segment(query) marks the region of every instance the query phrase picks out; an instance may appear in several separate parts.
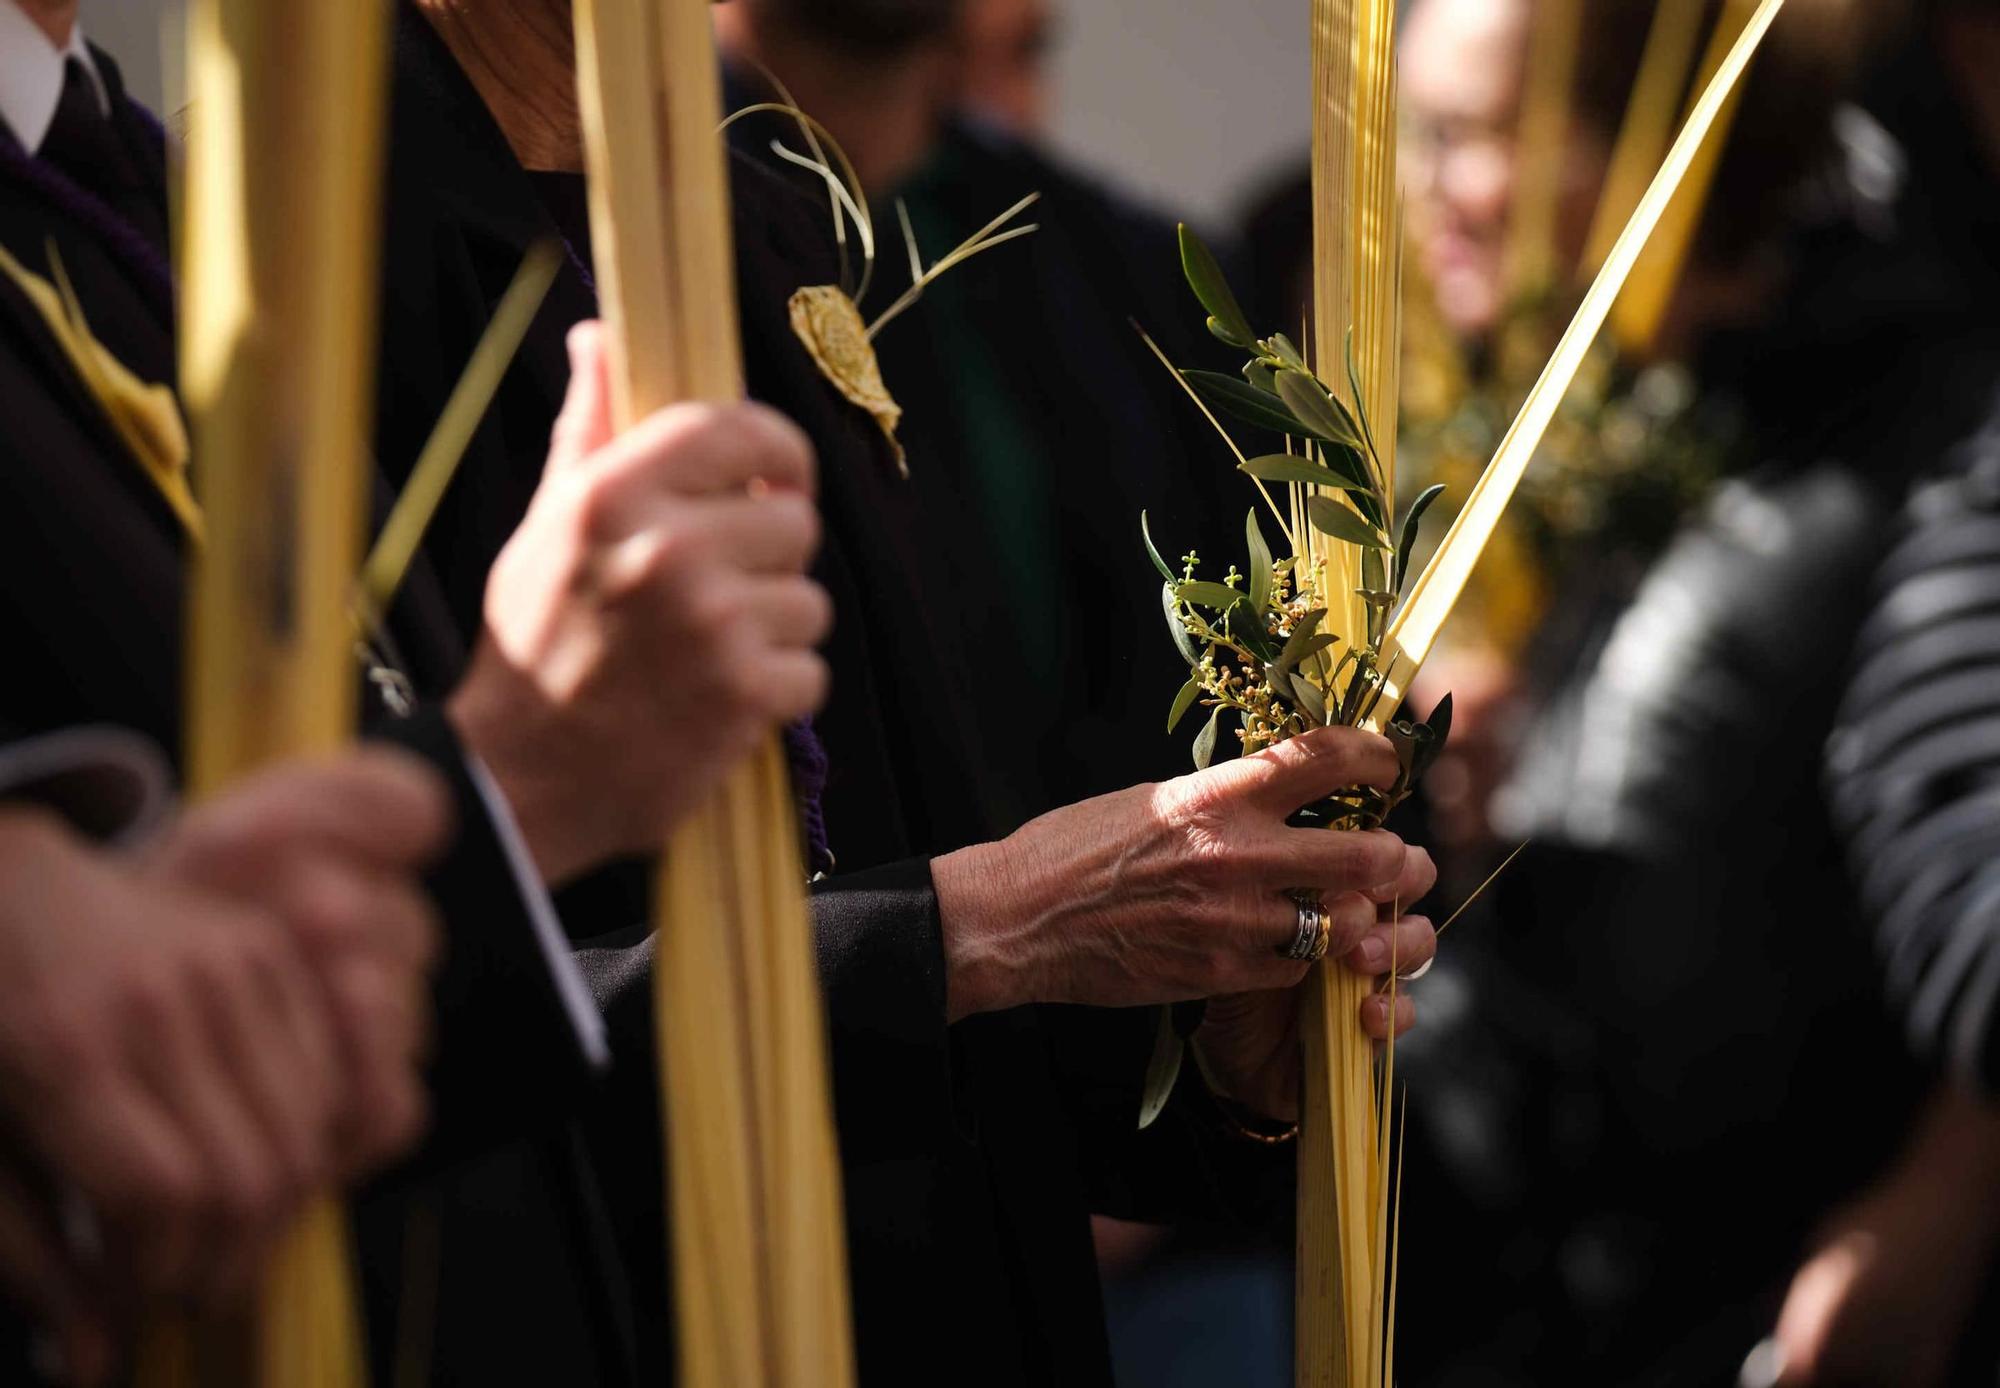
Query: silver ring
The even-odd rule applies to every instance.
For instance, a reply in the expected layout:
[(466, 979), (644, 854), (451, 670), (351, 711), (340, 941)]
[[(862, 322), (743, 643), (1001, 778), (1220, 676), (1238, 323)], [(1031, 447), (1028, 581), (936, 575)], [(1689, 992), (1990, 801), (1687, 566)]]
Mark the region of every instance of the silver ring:
[(1329, 934), (1321, 903), (1317, 899), (1302, 897), (1294, 899), (1297, 913), (1297, 926), (1293, 940), (1282, 952), (1285, 958), (1298, 962), (1317, 962), (1327, 951)]

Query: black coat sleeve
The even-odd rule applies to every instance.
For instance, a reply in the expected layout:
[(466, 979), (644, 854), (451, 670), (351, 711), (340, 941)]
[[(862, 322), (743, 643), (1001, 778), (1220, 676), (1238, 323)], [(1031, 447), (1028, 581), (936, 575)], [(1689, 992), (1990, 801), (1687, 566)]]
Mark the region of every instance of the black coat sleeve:
[(1963, 470), (1919, 489), (1910, 506), (1911, 528), (1879, 572), (1875, 605), (1857, 644), (1857, 660), (1828, 754), (1829, 793), (1887, 972), (1888, 985), (1916, 1049), (1992, 1093), (2000, 1093), (2000, 419), (1962, 451)]
[[(824, 880), (814, 886), (810, 902), (814, 943), (829, 1036), (835, 1100), (844, 1154), (850, 1161), (900, 1157), (926, 1150), (952, 1109), (951, 1059), (945, 1016), (944, 964), (938, 911), (927, 860), (912, 859)], [(609, 1026), (619, 1088), (644, 1108), (653, 1086), (653, 943), (646, 922), (636, 922), (626, 930), (583, 941), (578, 952), (594, 998)]]
[(429, 1067), (434, 1119), (421, 1161), (457, 1156), (535, 1126), (538, 1117), (555, 1118), (580, 1103), (596, 1066), (592, 1042), (564, 1000), (501, 835), (471, 774), (467, 755), (440, 709), (425, 709), (410, 718), (369, 728), (370, 737), (397, 745), (428, 763), (446, 780), (454, 806), (456, 831), (449, 849), (425, 879), (442, 918), (445, 948), (434, 982), (437, 1045)]

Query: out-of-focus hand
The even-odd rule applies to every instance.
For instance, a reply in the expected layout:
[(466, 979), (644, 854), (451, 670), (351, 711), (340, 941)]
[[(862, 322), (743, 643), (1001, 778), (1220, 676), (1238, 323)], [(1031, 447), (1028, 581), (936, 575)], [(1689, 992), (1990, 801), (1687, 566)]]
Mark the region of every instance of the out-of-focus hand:
[[(101, 1331), (142, 1297), (166, 1296), (222, 1306), (245, 1294), (269, 1247), (306, 1196), (335, 1175), (332, 1138), (340, 1090), (336, 1043), (323, 997), (295, 940), (273, 914), (138, 872), (89, 849), (52, 820), (15, 810), (0, 815), (0, 1112), (6, 1118), (13, 1169), (1, 1198), (10, 1267), (71, 1341), (83, 1326)], [(58, 1222), (47, 1206), (57, 1182), (82, 1200), (101, 1226), (102, 1257), (51, 1281), (45, 1268)], [(13, 1179), (24, 1169), (41, 1173), (40, 1185)]]
[(1454, 701), (1449, 742), (1423, 780), (1439, 845), (1475, 853), (1491, 847), (1494, 839), (1490, 813), (1494, 796), (1509, 775), (1523, 699), (1519, 667), (1489, 651), (1474, 649), (1436, 653), (1424, 668), (1411, 694), (1418, 706), (1431, 707), (1448, 692)]
[[(1370, 974), (1386, 969), (1392, 930), (1399, 958), (1415, 968), (1435, 946), (1425, 922), (1382, 923), (1383, 906), (1415, 901), (1434, 876), (1427, 856), (1386, 831), (1343, 832), (1287, 827), (1287, 816), (1345, 786), (1391, 787), (1399, 773), (1395, 752), (1385, 738), (1351, 729), (1324, 729), (1206, 771), (1089, 800), (1042, 816), (1000, 842), (960, 850), (931, 864), (943, 922), (949, 1014), (953, 1019), (1034, 1001), (1126, 1006), (1292, 989), (1309, 966), (1282, 956), (1297, 930), (1298, 909), (1289, 892), (1320, 892), (1330, 927), (1329, 956)], [(1385, 1036), (1391, 1018), (1374, 1007), (1362, 1019)]]
[[(1193, 1044), (1200, 1054), (1205, 1075), (1222, 1095), (1270, 1118), (1289, 1122), (1298, 1119), (1302, 1079), (1302, 1054), (1299, 1031), (1301, 990), (1293, 988), (1210, 998)], [(1420, 916), (1389, 920), (1394, 908), (1384, 907), (1382, 922), (1345, 956), (1344, 964), (1358, 973), (1377, 975), (1389, 969), (1392, 951), (1394, 972), (1405, 975), (1421, 968), (1436, 954), (1436, 933), (1430, 921)], [(1388, 1037), (1392, 1023), (1391, 997), (1379, 991), (1363, 1000), (1360, 1019), (1364, 1033), (1380, 1041)], [(1404, 875), (1410, 901), (1426, 894), (1437, 876), (1427, 853), (1412, 848)], [(1393, 999), (1393, 1027), (1399, 1037), (1416, 1023), (1413, 998), (1404, 990)]]
[(1944, 1381), (2000, 1242), (2000, 1116), (1961, 1096), (1947, 1095), (1935, 1102), (1914, 1144), (1884, 1182), (1833, 1217), (1818, 1252), (1795, 1275), (1774, 1336), (1782, 1388), (1852, 1388), (1892, 1383), (1901, 1388), (1929, 1388)]
[(334, 1178), (349, 1182), (402, 1153), (421, 1132), (427, 1105), (421, 1076), (430, 1030), (430, 973), (438, 951), (437, 922), (417, 875), (442, 849), (451, 825), (447, 793), (426, 767), (401, 753), (369, 748), (323, 764), (288, 766), (262, 774), (184, 816), (147, 855), (145, 870), (155, 878), (223, 895), (273, 915), (302, 954), (334, 1025), (340, 1081), (336, 1092)]
[(587, 323), (571, 334), (572, 382), (541, 487), (488, 579), (485, 637), (450, 707), (457, 728), (503, 786), (542, 874), (554, 883), (611, 858), (652, 848), (773, 727), (814, 711), (824, 699), (829, 673), (814, 649), (831, 627), (831, 600), (803, 572), (818, 543), (813, 454), (805, 435), (780, 415), (756, 405), (685, 405), (666, 409), (614, 439), (602, 328)]

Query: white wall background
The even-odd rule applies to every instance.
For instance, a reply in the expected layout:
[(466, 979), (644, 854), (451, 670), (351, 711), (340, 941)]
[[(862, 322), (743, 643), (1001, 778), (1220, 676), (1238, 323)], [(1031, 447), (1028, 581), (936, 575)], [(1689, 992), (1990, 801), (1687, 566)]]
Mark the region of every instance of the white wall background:
[(1303, 157), (1309, 145), (1309, 0), (1056, 0), (1064, 22), (1056, 61), (1058, 144), (1072, 156), (1182, 217), (1205, 222), (1229, 216), (1240, 198), (1278, 168)]
[[(1308, 0), (1057, 0), (1063, 23), (1057, 57), (1059, 145), (1075, 159), (1180, 216), (1208, 222), (1229, 216), (1238, 200), (1274, 169), (1302, 155), (1308, 139)], [(178, 83), (164, 81), (161, 55), (165, 16), (178, 16), (185, 0), (81, 0), (84, 25), (93, 39), (119, 57), (132, 90), (156, 110)]]
[(91, 40), (114, 55), (130, 89), (142, 102), (159, 112), (166, 92), (163, 76), (162, 43), (168, 15), (177, 20), (184, 7), (184, 0), (81, 0), (82, 25)]

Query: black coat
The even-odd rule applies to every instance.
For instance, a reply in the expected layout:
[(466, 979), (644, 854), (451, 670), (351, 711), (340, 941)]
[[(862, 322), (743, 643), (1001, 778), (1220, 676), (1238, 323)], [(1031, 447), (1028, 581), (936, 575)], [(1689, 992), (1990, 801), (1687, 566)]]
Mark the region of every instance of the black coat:
[[(0, 648), (8, 652), (0, 695), (0, 733), (14, 738), (85, 722), (117, 724), (140, 731), (172, 752), (181, 738), (183, 572), (188, 556), (181, 525), (78, 380), (39, 313), (8, 282), (0, 296)], [(563, 1012), (502, 851), (447, 724), (434, 708), (402, 722), (375, 710), (371, 732), (405, 745), (432, 763), (453, 786), (459, 827), (454, 847), (431, 881), (447, 925), (446, 952), (436, 990), (439, 1020), (432, 1138), (419, 1164), (362, 1201), (363, 1232), (378, 1222), (400, 1233), (408, 1196), (475, 1153), (489, 1163), (501, 1137), (539, 1130), (582, 1100), (589, 1074), (577, 1033)], [(98, 201), (26, 154), (0, 131), (0, 242), (32, 272), (48, 274), (47, 245), (55, 244), (96, 337), (145, 380), (173, 381), (173, 305), (163, 250)], [(458, 639), (433, 578), (420, 571), (391, 628), (395, 643), (419, 670), (447, 670), (458, 660)], [(164, 149), (158, 127), (126, 99), (114, 63), (98, 54), (114, 103), (116, 127), (164, 222)], [(364, 1251), (387, 1308), (400, 1259), (383, 1241), (364, 1237)]]
[[(945, 1027), (942, 946), (928, 858), (988, 836), (986, 778), (1012, 755), (979, 743), (967, 717), (973, 673), (962, 634), (984, 629), (983, 585), (956, 568), (959, 515), (902, 483), (873, 426), (821, 382), (788, 328), (784, 301), (797, 286), (834, 280), (830, 246), (811, 203), (741, 163), (734, 178), (744, 347), (751, 393), (797, 418), (818, 447), (827, 542), (815, 571), (836, 602), (833, 700), (816, 725), (832, 762), (823, 807), (840, 871), (814, 891), (814, 926), (829, 1017), (862, 1373), (865, 1383), (1107, 1383), (1110, 1375), (1086, 1215), (1092, 1209), (1131, 1215), (1289, 1199), (1284, 1156), (1212, 1142), (1191, 1098), (1142, 1138), (1135, 1130), (1139, 1082), (1150, 1042), (1151, 1016), (1038, 1007)], [(562, 231), (573, 255), (429, 539), (466, 624), (477, 613), (473, 581), (517, 522), (537, 477), (562, 388), (562, 330), (590, 309), (586, 235), (578, 180), (523, 173), (472, 89), (422, 22), (407, 14), (400, 37), (385, 336), (391, 385), (426, 399), (458, 368), (525, 250), (537, 236)], [(646, 947), (609, 934), (589, 943), (621, 1054), (595, 1148), (636, 1284), (645, 1379), (668, 1375), (658, 1154), (651, 1068), (636, 1041), (649, 1033)], [(573, 934), (587, 941), (614, 920), (567, 911)], [(408, 467), (419, 431), (413, 424), (383, 462)]]

